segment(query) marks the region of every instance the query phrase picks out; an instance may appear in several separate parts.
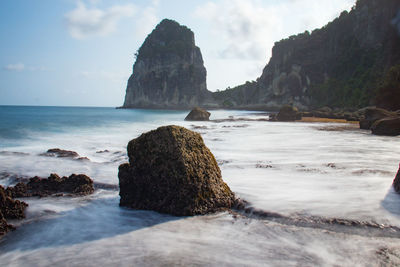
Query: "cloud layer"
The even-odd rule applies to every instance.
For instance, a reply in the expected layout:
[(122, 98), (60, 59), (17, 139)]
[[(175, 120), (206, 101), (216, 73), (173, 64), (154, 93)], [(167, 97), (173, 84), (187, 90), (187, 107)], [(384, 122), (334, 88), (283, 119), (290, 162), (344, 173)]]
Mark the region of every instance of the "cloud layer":
[(269, 51), (274, 42), (293, 34), (323, 26), (326, 23), (331, 20), (342, 11), (350, 8), (354, 0), (340, 0), (336, 1), (326, 0), (317, 1), (311, 0), (284, 0), (277, 2), (270, 1), (250, 0), (245, 1), (237, 0), (218, 0), (207, 2), (197, 7), (195, 11), (196, 16), (208, 22), (215, 37), (219, 39), (224, 45), (220, 47), (218, 53), (220, 57), (225, 58), (255, 60), (265, 62), (270, 55)]
[(103, 10), (96, 8), (87, 8), (83, 2), (78, 2), (77, 7), (73, 10), (66, 14), (65, 17), (70, 35), (74, 38), (79, 39), (83, 39), (95, 36), (105, 36), (115, 31), (117, 24), (119, 20), (125, 17), (130, 17), (134, 15), (136, 11), (136, 7), (132, 4), (122, 5), (115, 5), (107, 9)]

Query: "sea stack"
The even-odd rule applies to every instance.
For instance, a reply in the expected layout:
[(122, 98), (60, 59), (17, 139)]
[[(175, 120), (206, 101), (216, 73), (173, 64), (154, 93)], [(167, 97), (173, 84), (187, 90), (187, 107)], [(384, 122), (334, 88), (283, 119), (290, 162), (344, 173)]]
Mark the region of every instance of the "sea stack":
[(204, 106), (212, 103), (212, 94), (207, 90), (206, 81), (206, 70), (204, 66), (200, 48), (195, 45), (194, 33), (188, 28), (172, 20), (164, 19), (156, 27), (147, 37), (142, 45), (136, 54), (136, 61), (133, 67), (133, 72), (128, 81), (123, 108), (150, 108), (173, 109), (188, 109), (198, 106)]
[(123, 164), (119, 166), (120, 205), (135, 209), (152, 210), (177, 216), (183, 216), (200, 215), (225, 210), (231, 208), (235, 202), (235, 198), (229, 187), (222, 179), (220, 170), (213, 155), (205, 145), (202, 138), (199, 134), (179, 126), (165, 126), (144, 134), (128, 143), (128, 149), (129, 163)]

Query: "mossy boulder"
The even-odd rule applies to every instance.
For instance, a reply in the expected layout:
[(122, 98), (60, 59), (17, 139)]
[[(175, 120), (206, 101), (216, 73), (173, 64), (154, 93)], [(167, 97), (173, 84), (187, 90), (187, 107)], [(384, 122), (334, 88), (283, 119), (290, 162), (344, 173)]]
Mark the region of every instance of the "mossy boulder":
[(282, 106), (277, 115), (276, 118), (277, 121), (290, 121), (301, 120), (302, 115), (301, 114), (296, 107), (295, 107), (288, 105), (284, 105), (286, 106)]
[(213, 155), (205, 145), (202, 138), (199, 134), (179, 126), (165, 126), (143, 134), (137, 138), (130, 141), (127, 148), (130, 162), (119, 166), (120, 205), (136, 209), (150, 210), (180, 216), (200, 215), (229, 209), (233, 206), (235, 199), (234, 195), (228, 186), (222, 179), (220, 170)]
[(185, 120), (188, 121), (208, 121), (211, 114), (211, 113), (205, 110), (198, 107), (196, 107), (186, 116)]

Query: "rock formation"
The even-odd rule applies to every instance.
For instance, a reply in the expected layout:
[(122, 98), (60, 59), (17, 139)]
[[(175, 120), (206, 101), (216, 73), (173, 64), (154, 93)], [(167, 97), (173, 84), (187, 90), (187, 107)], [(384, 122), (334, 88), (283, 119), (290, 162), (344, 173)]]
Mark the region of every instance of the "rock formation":
[(195, 44), (194, 33), (188, 28), (179, 24), (173, 20), (163, 19), (146, 39), (136, 54), (136, 61), (133, 67), (133, 72), (128, 81), (123, 108), (158, 108), (181, 109), (192, 108), (196, 106), (204, 106), (212, 103), (211, 93), (207, 90), (206, 81), (206, 72), (200, 50)]
[(139, 137), (130, 141), (127, 148), (130, 162), (119, 166), (120, 205), (136, 209), (152, 210), (179, 216), (184, 216), (210, 213), (231, 208), (234, 203), (234, 195), (222, 179), (220, 170), (214, 157), (203, 141), (199, 134), (178, 126), (165, 126), (143, 134)]
[[(345, 11), (336, 19), (320, 29), (316, 29), (311, 33), (307, 32), (276, 42), (272, 50), (272, 57), (264, 69), (262, 75), (254, 82), (250, 82), (229, 90), (214, 93), (215, 97), (221, 106), (229, 108), (276, 109), (285, 104), (292, 104), (301, 109), (313, 109), (324, 106), (337, 107), (346, 107), (355, 109), (367, 106), (375, 100), (377, 87), (383, 74), (392, 66), (400, 64), (400, 36), (395, 26), (392, 22), (400, 7), (400, 0), (359, 0), (350, 12)], [(400, 109), (399, 103), (396, 109)]]
[(191, 111), (185, 118), (186, 121), (208, 121), (211, 114), (211, 113), (203, 109), (197, 107), (192, 110)]

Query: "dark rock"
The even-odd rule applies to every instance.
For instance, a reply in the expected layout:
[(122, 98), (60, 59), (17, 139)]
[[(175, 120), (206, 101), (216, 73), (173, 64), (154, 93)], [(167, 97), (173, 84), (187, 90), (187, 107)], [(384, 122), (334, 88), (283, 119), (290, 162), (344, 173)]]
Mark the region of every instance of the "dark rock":
[(27, 184), (20, 182), (16, 186), (12, 187), (8, 187), (6, 191), (9, 196), (14, 197), (29, 197), (36, 196), (43, 197), (60, 193), (67, 193), (77, 195), (86, 195), (90, 194), (94, 192), (93, 180), (87, 176), (83, 174), (78, 174), (80, 175), (73, 174), (68, 177), (64, 177), (60, 178), (57, 174), (52, 174), (46, 179), (44, 179), (36, 176), (30, 179)]
[(15, 227), (11, 226), (13, 225), (8, 224), (1, 211), (0, 212), (0, 237), (8, 232), (12, 230), (15, 230)]
[(277, 115), (276, 119), (279, 121), (290, 121), (301, 120), (301, 114), (296, 107), (290, 106), (291, 105), (286, 105), (282, 107)]
[(360, 120), (360, 129), (364, 129), (369, 130), (376, 121), (389, 117), (396, 117), (399, 115), (395, 112), (391, 112), (384, 109), (371, 107), (369, 107), (365, 109), (364, 114), (364, 119)]
[(394, 190), (398, 193), (400, 193), (400, 166), (399, 164), (399, 168), (394, 180), (393, 179), (393, 184)]
[(389, 117), (377, 121), (373, 124), (371, 128), (372, 134), (377, 135), (395, 136), (400, 135), (400, 117)]
[(186, 116), (185, 120), (188, 121), (208, 121), (211, 114), (211, 113), (203, 109), (196, 107)]
[(132, 74), (128, 81), (123, 108), (164, 108), (183, 109), (192, 108), (196, 106), (202, 106), (214, 102), (211, 92), (207, 90), (206, 81), (206, 73), (200, 49), (195, 44), (194, 33), (188, 28), (172, 20), (164, 19), (156, 27), (148, 36), (138, 51)]
[(214, 156), (205, 145), (200, 134), (194, 132), (178, 126), (165, 126), (141, 135), (141, 136), (129, 142), (128, 149), (129, 163), (123, 164), (119, 166), (120, 205), (136, 209), (152, 210), (179, 216), (185, 216), (203, 214), (224, 210), (231, 208), (235, 200), (234, 195), (222, 179), (220, 170)]
[(78, 158), (79, 156), (79, 154), (78, 153), (74, 151), (70, 151), (57, 148), (52, 148), (54, 149), (50, 149), (45, 153), (41, 155), (47, 156), (58, 157)]
[(15, 200), (9, 196), (4, 188), (0, 185), (0, 211), (6, 220), (7, 219), (21, 219), (25, 217), (25, 213), (24, 215), (25, 210), (28, 205), (24, 202), (17, 200)]

